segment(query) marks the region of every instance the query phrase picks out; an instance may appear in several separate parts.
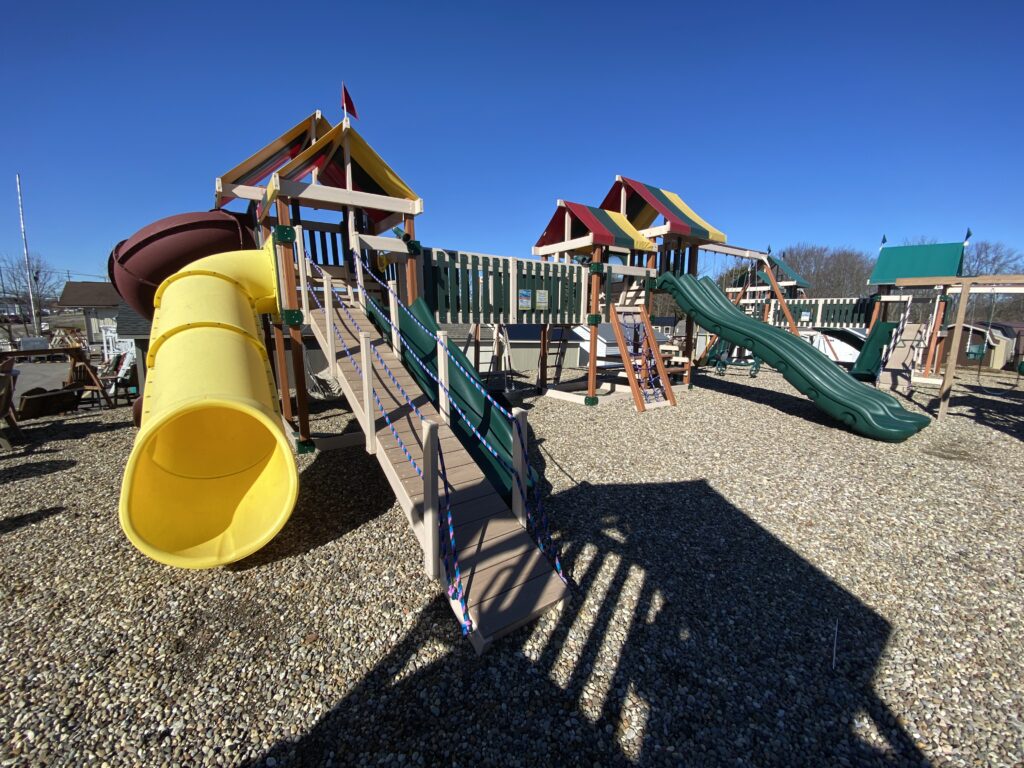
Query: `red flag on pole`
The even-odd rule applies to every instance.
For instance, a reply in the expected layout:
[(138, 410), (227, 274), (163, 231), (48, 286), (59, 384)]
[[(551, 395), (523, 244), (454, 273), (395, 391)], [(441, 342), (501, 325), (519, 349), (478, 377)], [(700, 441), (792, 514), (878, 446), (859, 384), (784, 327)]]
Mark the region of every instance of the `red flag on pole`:
[(342, 95), (342, 106), (346, 117), (350, 113), (354, 119), (358, 119), (358, 113), (350, 95), (346, 87), (343, 82)]

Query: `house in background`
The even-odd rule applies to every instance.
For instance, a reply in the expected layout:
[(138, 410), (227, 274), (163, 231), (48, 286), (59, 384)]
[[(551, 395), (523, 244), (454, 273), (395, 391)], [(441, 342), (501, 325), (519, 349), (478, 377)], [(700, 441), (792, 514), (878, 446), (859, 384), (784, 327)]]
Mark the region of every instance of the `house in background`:
[(136, 312), (123, 301), (119, 299), (116, 316), (116, 331), (119, 339), (133, 341), (135, 350), (135, 365), (138, 376), (139, 394), (141, 395), (144, 389), (147, 371), (146, 366), (146, 358), (149, 347), (151, 327), (151, 321), (147, 320)]
[(102, 343), (102, 326), (115, 326), (120, 297), (110, 282), (68, 281), (65, 285), (57, 304), (61, 309), (80, 309), (84, 315), (86, 339), (90, 346)]

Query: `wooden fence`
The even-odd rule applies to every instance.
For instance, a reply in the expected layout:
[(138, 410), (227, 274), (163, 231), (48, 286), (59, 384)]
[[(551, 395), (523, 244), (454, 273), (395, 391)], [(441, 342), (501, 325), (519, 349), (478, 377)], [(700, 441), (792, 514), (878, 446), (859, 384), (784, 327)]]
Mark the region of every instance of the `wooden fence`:
[(421, 257), (422, 275), (421, 293), (439, 323), (578, 324), (586, 322), (586, 270), (578, 265), (437, 249), (425, 249)]

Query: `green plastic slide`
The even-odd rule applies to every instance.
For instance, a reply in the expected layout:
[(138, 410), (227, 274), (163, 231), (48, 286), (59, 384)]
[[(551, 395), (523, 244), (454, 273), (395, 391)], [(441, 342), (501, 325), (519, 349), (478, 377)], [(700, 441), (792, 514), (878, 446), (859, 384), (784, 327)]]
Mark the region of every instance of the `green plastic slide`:
[(892, 442), (902, 441), (921, 430), (931, 422), (928, 416), (907, 411), (891, 396), (856, 380), (808, 343), (785, 330), (773, 327), (746, 315), (732, 304), (708, 277), (699, 281), (688, 275), (677, 276), (667, 273), (658, 277), (656, 287), (671, 294), (683, 311), (703, 328), (747, 349), (783, 374), (789, 382), (824, 411), (858, 433), (871, 438)]
[(881, 373), (882, 357), (885, 347), (891, 342), (893, 331), (898, 327), (898, 323), (881, 321), (876, 321), (865, 341), (855, 363), (850, 372), (851, 376), (861, 381), (875, 383)]

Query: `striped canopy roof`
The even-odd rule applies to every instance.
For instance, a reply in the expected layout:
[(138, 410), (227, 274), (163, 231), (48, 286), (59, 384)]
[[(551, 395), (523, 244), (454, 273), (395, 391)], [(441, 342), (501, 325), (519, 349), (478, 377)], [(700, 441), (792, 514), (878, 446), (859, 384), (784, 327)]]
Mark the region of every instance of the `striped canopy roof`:
[(272, 174), (297, 156), (305, 149), (331, 129), (331, 124), (316, 111), (244, 161), (220, 177), (225, 182), (231, 184), (257, 185), (264, 181)]
[(343, 148), (344, 138), (348, 136), (352, 165), (353, 190), (407, 200), (416, 200), (420, 197), (406, 184), (349, 124), (345, 121), (326, 132), (315, 142), (278, 171), (281, 178), (298, 181), (317, 170), (319, 183), (342, 188), (346, 187), (345, 165)]
[[(657, 251), (656, 245), (638, 232), (625, 216), (617, 212), (570, 202), (560, 201), (555, 213), (534, 247), (552, 245), (593, 235), (592, 245), (601, 245), (641, 251)], [(570, 230), (568, 239), (566, 235), (566, 212), (570, 219)]]
[(636, 229), (641, 230), (651, 227), (659, 215), (664, 217), (671, 233), (693, 241), (726, 243), (726, 234), (712, 226), (698, 215), (675, 193), (618, 175), (614, 184), (600, 207), (610, 211), (621, 211), (623, 189), (626, 196), (625, 215)]

